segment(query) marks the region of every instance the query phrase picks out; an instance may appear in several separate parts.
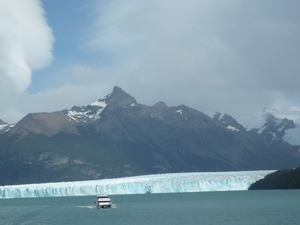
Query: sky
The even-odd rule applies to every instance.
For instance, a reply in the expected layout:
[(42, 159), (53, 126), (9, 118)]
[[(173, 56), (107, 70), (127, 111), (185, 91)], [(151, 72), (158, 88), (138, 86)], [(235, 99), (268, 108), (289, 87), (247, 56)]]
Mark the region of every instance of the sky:
[(209, 115), (215, 112), (226, 113), (235, 117), (254, 114), (267, 107), (289, 110), (300, 110), (300, 1), (296, 0), (183, 0), (25, 0), (0, 0), (0, 119), (8, 123), (16, 123), (28, 113), (39, 112), (52, 112), (70, 108), (75, 105), (86, 105), (112, 92), (114, 86), (118, 86), (131, 95), (141, 104), (151, 105), (163, 100), (168, 106), (186, 105)]

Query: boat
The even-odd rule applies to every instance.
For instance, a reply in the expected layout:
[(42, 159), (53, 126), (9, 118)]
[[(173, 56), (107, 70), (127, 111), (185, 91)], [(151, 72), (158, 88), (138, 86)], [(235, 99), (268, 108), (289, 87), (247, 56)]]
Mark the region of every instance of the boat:
[(112, 205), (111, 200), (108, 195), (98, 195), (94, 203), (98, 209), (103, 208), (110, 208)]

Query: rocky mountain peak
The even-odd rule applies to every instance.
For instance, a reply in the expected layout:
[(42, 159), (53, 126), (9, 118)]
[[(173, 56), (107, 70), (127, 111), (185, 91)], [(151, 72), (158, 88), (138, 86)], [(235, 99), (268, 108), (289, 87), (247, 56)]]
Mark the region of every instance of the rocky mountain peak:
[(272, 114), (267, 112), (267, 113), (264, 114), (265, 119), (267, 124), (277, 124), (276, 120), (277, 122), (278, 119)]
[(272, 145), (270, 144), (276, 143), (281, 141), (286, 142), (292, 145), (300, 145), (300, 138), (299, 140), (300, 132), (300, 111), (290, 110), (283, 110), (272, 108), (263, 108), (262, 111), (252, 116), (240, 116), (237, 121), (242, 124), (247, 130), (260, 136), (265, 140), (265, 144)]
[(81, 106), (74, 106), (69, 110), (64, 110), (64, 112), (70, 119), (70, 121), (81, 122), (85, 123), (92, 122), (93, 122), (101, 118), (101, 115), (100, 115), (107, 105), (112, 105), (110, 106), (116, 105), (124, 107), (134, 106), (137, 104), (135, 99), (120, 88), (116, 86), (115, 86), (112, 93), (103, 97), (103, 98), (99, 99), (95, 101), (90, 104)]
[(258, 132), (262, 136), (264, 137), (265, 141), (266, 144), (270, 145), (274, 143), (274, 142), (281, 141), (283, 140), (285, 135), (287, 132), (287, 130), (296, 128), (296, 127), (293, 120), (290, 120), (286, 118), (282, 119), (277, 119), (274, 115), (270, 113), (266, 113), (265, 116), (266, 123), (263, 126)]
[(106, 106), (107, 105), (106, 101), (106, 97), (104, 97), (104, 98), (96, 100), (90, 104), (81, 106), (74, 106), (69, 110), (64, 110), (63, 112), (68, 116), (70, 121), (80, 122), (84, 122), (84, 123), (88, 122), (92, 122), (98, 120), (100, 117), (100, 115), (103, 110)]
[(130, 107), (128, 106), (133, 106), (137, 103), (135, 99), (135, 98), (128, 94), (119, 87), (115, 86), (113, 89), (113, 92), (109, 95), (106, 96), (107, 104), (115, 104), (121, 106)]
[(231, 116), (227, 114), (222, 114), (218, 112), (216, 112), (213, 116), (212, 118), (216, 121), (221, 125), (225, 127), (229, 130), (236, 132), (242, 131), (246, 131), (244, 127), (240, 124)]
[(163, 102), (159, 102), (157, 103), (152, 107), (159, 108), (164, 108), (168, 106)]

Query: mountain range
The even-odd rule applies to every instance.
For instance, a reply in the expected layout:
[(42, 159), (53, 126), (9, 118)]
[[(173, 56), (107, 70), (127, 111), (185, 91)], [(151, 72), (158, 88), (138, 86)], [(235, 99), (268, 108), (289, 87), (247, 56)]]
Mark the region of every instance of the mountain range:
[(289, 131), (299, 129), (298, 125), (292, 119), (284, 118), (277, 118), (269, 111), (265, 111), (263, 115), (264, 123), (255, 128), (242, 117), (237, 120), (228, 114), (215, 113), (212, 117), (184, 105), (169, 108), (164, 102), (159, 102), (152, 106), (147, 106), (136, 102), (135, 98), (118, 87), (114, 87), (112, 93), (87, 105), (74, 107), (60, 111), (48, 113), (30, 113), (23, 118), (15, 125), (6, 123), (0, 120), (0, 168), (2, 172), (0, 176), (0, 185), (30, 183), (68, 181), (98, 179), (148, 174), (183, 172), (258, 170), (289, 168), (300, 166), (299, 142), (294, 133)]

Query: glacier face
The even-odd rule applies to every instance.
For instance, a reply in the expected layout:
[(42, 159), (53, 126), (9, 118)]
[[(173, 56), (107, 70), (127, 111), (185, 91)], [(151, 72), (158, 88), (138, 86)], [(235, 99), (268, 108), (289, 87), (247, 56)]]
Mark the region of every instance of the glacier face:
[(0, 186), (0, 198), (16, 198), (39, 197), (79, 196), (95, 195), (102, 194), (116, 195), (121, 194), (134, 194), (157, 193), (199, 192), (206, 191), (222, 191), (243, 190), (247, 190), (250, 185), (273, 171), (267, 170), (269, 171), (252, 171), (230, 172), (218, 172), (196, 173), (182, 173), (168, 174), (150, 175), (131, 177), (86, 181), (68, 182), (33, 184), (22, 185)]

